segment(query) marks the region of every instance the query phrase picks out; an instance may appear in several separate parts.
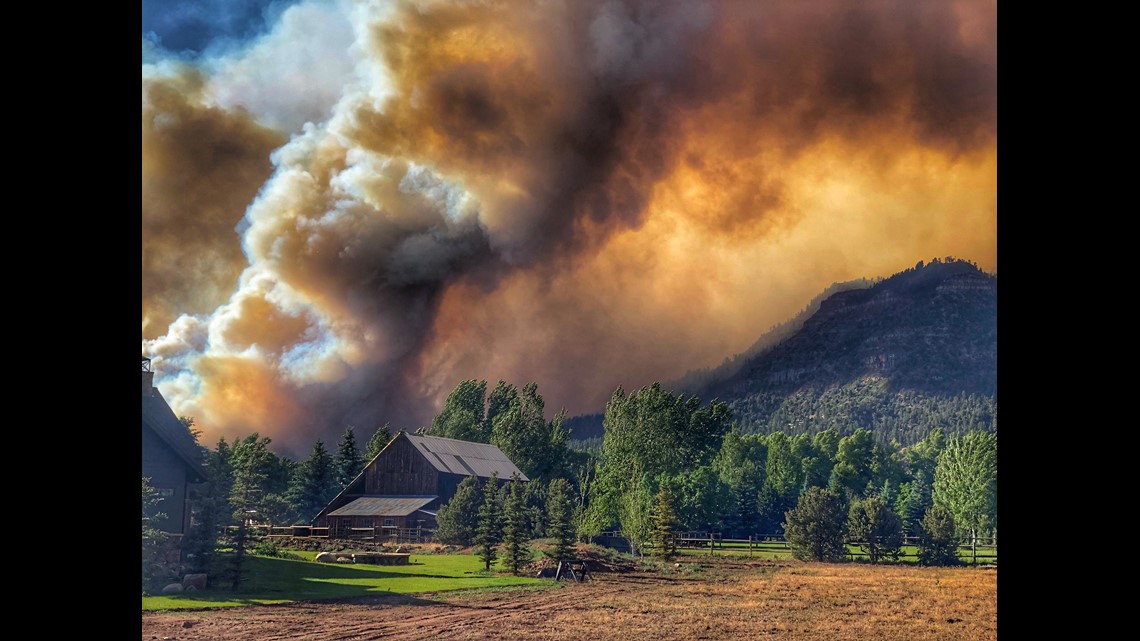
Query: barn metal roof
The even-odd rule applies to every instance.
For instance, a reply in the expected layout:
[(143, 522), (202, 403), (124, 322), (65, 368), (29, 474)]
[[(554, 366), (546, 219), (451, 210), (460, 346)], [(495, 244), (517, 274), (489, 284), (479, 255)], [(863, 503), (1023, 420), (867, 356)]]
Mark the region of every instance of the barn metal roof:
[(518, 473), (521, 480), (528, 481), (527, 476), (497, 447), (493, 445), (432, 436), (405, 434), (408, 439), (438, 471), (466, 476), (489, 477), (496, 473), (500, 479), (509, 480), (513, 474)]
[(347, 504), (329, 513), (328, 516), (377, 516), (390, 517), (407, 516), (426, 506), (437, 498), (436, 496), (373, 496), (358, 498)]

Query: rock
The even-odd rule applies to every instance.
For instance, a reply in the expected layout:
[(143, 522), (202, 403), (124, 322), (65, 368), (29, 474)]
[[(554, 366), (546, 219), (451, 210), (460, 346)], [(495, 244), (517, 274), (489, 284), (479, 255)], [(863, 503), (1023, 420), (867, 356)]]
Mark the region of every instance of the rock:
[(178, 583), (170, 583), (162, 588), (161, 593), (164, 594), (172, 594), (179, 593), (183, 592), (183, 588), (182, 584)]
[(190, 620), (185, 620), (181, 625), (182, 628), (189, 628), (193, 626), (195, 622)]
[(322, 552), (315, 556), (314, 561), (322, 563), (334, 563), (336, 559), (335, 555), (329, 552)]
[(198, 590), (206, 589), (207, 585), (207, 574), (203, 573), (197, 573), (195, 574), (188, 574), (183, 577), (182, 584), (186, 589), (194, 588)]
[(335, 560), (336, 563), (344, 563), (349, 564), (353, 563), (353, 559), (349, 557), (339, 556)]
[(409, 550), (405, 547), (404, 546), (400, 546), (394, 551), (397, 553), (407, 553)]
[(681, 566), (682, 565), (678, 562), (679, 563), (674, 563), (674, 568), (680, 568)]

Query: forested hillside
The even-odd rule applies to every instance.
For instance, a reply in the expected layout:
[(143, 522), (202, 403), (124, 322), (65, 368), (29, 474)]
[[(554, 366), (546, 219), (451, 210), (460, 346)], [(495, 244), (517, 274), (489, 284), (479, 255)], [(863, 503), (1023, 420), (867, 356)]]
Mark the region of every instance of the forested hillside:
[(781, 431), (812, 434), (831, 427), (846, 435), (858, 428), (870, 429), (879, 438), (912, 444), (937, 427), (953, 433), (996, 428), (996, 279), (966, 261), (947, 258), (917, 265), (867, 288), (842, 291), (827, 298), (796, 333), (752, 356), (727, 376), (715, 377), (698, 385), (681, 386), (677, 390), (728, 403), (741, 430), (746, 433)]

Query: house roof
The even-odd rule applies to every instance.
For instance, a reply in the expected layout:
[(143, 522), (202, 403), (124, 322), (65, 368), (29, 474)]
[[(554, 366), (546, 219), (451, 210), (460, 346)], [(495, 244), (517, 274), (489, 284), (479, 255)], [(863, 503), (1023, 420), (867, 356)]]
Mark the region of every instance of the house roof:
[(202, 466), (201, 449), (187, 428), (177, 417), (156, 388), (151, 388), (151, 394), (142, 394), (142, 424), (144, 428), (149, 428), (186, 464), (192, 482), (205, 480), (206, 476)]
[(523, 481), (529, 480), (499, 448), (493, 445), (432, 436), (405, 434), (407, 438), (439, 472), (487, 478), (496, 473), (500, 479), (507, 480), (516, 472)]
[(403, 517), (414, 513), (435, 500), (437, 496), (368, 496), (358, 498), (347, 504), (329, 513), (329, 516), (362, 516)]

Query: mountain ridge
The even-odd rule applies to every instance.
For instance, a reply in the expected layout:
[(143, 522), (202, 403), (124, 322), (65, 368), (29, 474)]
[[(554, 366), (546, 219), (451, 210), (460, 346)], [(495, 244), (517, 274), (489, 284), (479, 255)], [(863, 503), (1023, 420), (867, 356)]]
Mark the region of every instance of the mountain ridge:
[[(996, 310), (997, 276), (983, 272), (971, 261), (949, 257), (923, 262), (876, 282), (861, 279), (831, 285), (796, 316), (764, 333), (748, 350), (727, 359), (716, 369), (691, 371), (664, 387), (680, 393), (728, 403), (742, 432), (814, 433), (832, 427), (847, 435), (859, 427), (871, 429), (879, 439), (913, 443), (937, 426), (948, 433), (996, 429)], [(601, 435), (601, 414), (577, 416), (568, 421), (574, 440), (589, 439)]]

